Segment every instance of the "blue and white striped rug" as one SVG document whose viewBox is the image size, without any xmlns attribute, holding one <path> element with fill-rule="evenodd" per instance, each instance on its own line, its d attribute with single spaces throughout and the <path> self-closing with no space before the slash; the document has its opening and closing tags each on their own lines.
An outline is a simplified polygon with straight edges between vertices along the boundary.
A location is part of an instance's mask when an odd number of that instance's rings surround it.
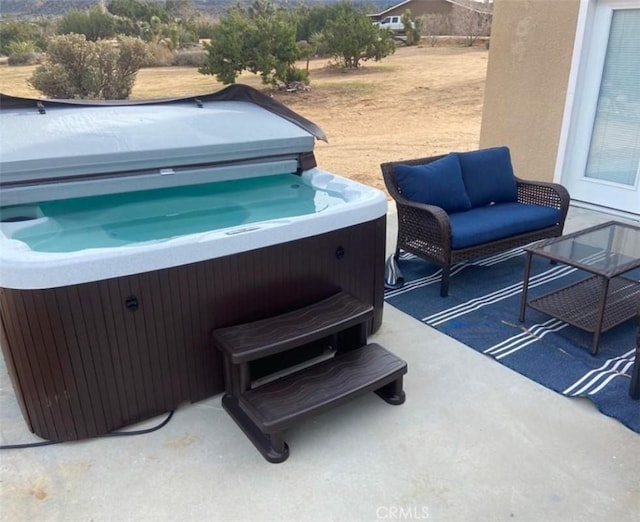
<svg viewBox="0 0 640 522">
<path fill-rule="evenodd" d="M 617 419 L 635 432 L 640 433 L 640 401 L 631 400 L 628 393 L 636 338 L 636 322 L 631 320 L 603 334 L 598 356 L 590 355 L 592 335 L 527 307 L 525 323 L 520 323 L 518 317 L 522 291 L 525 256 L 523 249 L 516 249 L 452 268 L 448 298 L 441 298 L 439 294 L 441 269 L 409 254 L 403 253 L 397 263 L 404 279 L 404 286 L 384 292 L 386 302 L 413 317 L 480 352 L 492 357 L 512 370 L 568 397 L 588 397 L 603 414 Z M 528 298 L 543 294 L 586 276 L 584 272 L 534 256 Z M 626 276 L 640 281 L 640 270 Z"/>
</svg>

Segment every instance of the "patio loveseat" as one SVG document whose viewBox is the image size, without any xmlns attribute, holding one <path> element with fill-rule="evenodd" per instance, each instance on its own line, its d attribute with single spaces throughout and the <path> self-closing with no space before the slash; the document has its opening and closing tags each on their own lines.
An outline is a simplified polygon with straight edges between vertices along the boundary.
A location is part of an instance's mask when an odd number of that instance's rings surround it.
<svg viewBox="0 0 640 522">
<path fill-rule="evenodd" d="M 445 298 L 448 294 L 450 267 L 456 263 L 524 245 L 536 240 L 562 235 L 570 199 L 567 189 L 558 184 L 523 180 L 515 177 L 508 147 L 496 147 L 487 149 L 401 161 L 383 163 L 381 167 L 385 184 L 390 195 L 396 201 L 398 216 L 398 232 L 395 258 L 404 250 L 442 267 L 441 287 L 440 294 Z"/>
</svg>

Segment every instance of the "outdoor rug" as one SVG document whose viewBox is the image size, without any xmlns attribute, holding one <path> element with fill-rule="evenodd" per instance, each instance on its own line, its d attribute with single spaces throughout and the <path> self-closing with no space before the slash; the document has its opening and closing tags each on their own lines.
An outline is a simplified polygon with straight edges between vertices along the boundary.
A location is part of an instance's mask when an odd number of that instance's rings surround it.
<svg viewBox="0 0 640 522">
<path fill-rule="evenodd" d="M 524 376 L 568 397 L 588 397 L 603 414 L 617 419 L 635 432 L 640 433 L 640 401 L 630 400 L 629 392 L 636 337 L 636 321 L 630 320 L 602 334 L 598 356 L 590 355 L 593 335 L 527 307 L 524 324 L 518 320 L 526 255 L 522 249 L 515 249 L 500 254 L 452 267 L 448 298 L 439 297 L 441 268 L 409 254 L 402 253 L 397 264 L 404 282 L 403 287 L 385 290 L 386 302 L 411 316 L 499 362 Z M 535 256 L 533 256 L 528 299 L 543 294 L 586 276 L 585 272 Z M 640 281 L 640 270 L 626 275 Z"/>
</svg>

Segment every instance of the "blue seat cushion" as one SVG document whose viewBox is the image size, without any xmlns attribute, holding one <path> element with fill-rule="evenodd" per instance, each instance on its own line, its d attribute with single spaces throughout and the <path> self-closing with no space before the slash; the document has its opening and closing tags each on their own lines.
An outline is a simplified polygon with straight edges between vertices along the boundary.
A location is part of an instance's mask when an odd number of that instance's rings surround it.
<svg viewBox="0 0 640 522">
<path fill-rule="evenodd" d="M 517 184 L 512 167 L 509 149 L 505 146 L 467 152 L 457 153 L 461 167 L 463 180 L 470 200 L 473 207 L 481 207 L 492 203 L 511 202 L 517 201 Z"/>
<path fill-rule="evenodd" d="M 467 210 L 472 207 L 463 182 L 460 164 L 455 154 L 450 154 L 442 158 L 426 164 L 413 166 L 401 164 L 393 166 L 398 187 L 401 194 L 410 201 L 441 207 L 445 212 L 450 213 Z"/>
<path fill-rule="evenodd" d="M 544 206 L 510 202 L 477 208 L 462 212 L 449 215 L 452 232 L 452 249 L 458 249 L 465 248 L 552 226 L 559 222 L 561 215 L 560 210 Z"/>
</svg>

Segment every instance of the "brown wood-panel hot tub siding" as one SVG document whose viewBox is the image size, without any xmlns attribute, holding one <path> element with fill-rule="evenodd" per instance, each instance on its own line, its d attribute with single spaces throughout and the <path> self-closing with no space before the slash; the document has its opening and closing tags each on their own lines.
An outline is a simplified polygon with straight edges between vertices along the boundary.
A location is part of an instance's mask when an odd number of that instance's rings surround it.
<svg viewBox="0 0 640 522">
<path fill-rule="evenodd" d="M 316 236 L 269 247 L 171 268 L 58 288 L 34 290 L 0 289 L 0 340 L 7 365 L 23 414 L 32 431 L 43 438 L 57 441 L 81 439 L 99 435 L 173 409 L 183 402 L 201 400 L 224 390 L 221 355 L 213 348 L 210 336 L 212 329 L 264 318 L 307 305 L 343 289 L 376 308 L 371 331 L 379 329 L 382 319 L 386 217 Z M 341 248 L 345 255 L 336 255 Z"/>
</svg>

